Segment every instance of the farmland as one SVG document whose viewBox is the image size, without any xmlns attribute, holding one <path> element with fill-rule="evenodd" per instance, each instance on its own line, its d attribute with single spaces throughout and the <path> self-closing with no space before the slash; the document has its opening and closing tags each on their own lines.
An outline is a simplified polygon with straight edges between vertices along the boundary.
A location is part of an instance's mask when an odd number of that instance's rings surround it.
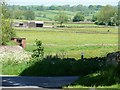
<svg viewBox="0 0 120 90">
<path fill-rule="evenodd" d="M 91 57 L 103 56 L 107 54 L 109 52 L 117 51 L 118 36 L 117 33 L 118 29 L 114 27 L 106 27 L 102 28 L 103 27 L 99 28 L 15 28 L 18 37 L 25 37 L 27 40 L 27 45 L 25 50 L 30 51 L 31 51 L 35 48 L 34 43 L 36 39 L 41 40 L 45 49 L 45 55 L 51 54 L 53 55 L 58 54 L 65 57 L 78 58 L 80 58 L 80 54 L 83 52 L 84 53 L 86 58 Z M 107 32 L 108 29 L 111 32 Z"/>
<path fill-rule="evenodd" d="M 45 21 L 54 20 L 54 17 L 58 14 L 59 14 L 60 11 L 56 10 L 48 10 L 46 11 L 37 11 L 35 12 L 36 18 L 36 20 L 40 20 Z M 68 14 L 68 17 L 70 17 L 74 16 L 76 12 L 66 11 L 64 12 Z"/>
<path fill-rule="evenodd" d="M 3 12 L 2 17 L 2 34 L 0 58 L 0 63 L 2 63 L 2 72 L 0 72 L 1 75 L 7 75 L 30 76 L 43 76 L 41 77 L 50 76 L 80 76 L 80 78 L 69 86 L 64 86 L 68 88 L 95 87 L 103 87 L 101 88 L 113 87 L 118 88 L 120 85 L 120 65 L 119 61 L 120 53 L 118 49 L 118 30 L 119 22 L 118 18 L 117 7 L 112 6 L 108 5 L 104 6 L 99 5 L 95 5 L 86 6 L 80 5 L 70 6 L 72 5 L 54 6 L 55 5 L 47 6 L 42 5 L 34 6 L 29 5 L 27 6 L 11 5 L 9 6 L 2 4 L 2 8 Z M 26 42 L 26 46 L 24 49 L 25 41 Z M 26 41 L 22 39 L 26 38 Z M 17 39 L 13 39 L 17 37 Z"/>
</svg>

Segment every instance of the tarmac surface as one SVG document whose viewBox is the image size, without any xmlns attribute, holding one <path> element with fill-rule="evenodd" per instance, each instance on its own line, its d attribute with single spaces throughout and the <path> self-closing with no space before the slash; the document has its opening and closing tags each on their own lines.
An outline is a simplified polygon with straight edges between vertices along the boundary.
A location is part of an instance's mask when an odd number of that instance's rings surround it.
<svg viewBox="0 0 120 90">
<path fill-rule="evenodd" d="M 0 76 L 1 79 L 2 77 L 2 80 L 0 82 L 2 85 L 1 84 L 2 90 L 22 90 L 20 89 L 25 90 L 62 90 L 62 87 L 70 84 L 77 80 L 79 77 L 77 76 L 70 76 L 54 77 L 36 77 L 20 76 Z"/>
</svg>

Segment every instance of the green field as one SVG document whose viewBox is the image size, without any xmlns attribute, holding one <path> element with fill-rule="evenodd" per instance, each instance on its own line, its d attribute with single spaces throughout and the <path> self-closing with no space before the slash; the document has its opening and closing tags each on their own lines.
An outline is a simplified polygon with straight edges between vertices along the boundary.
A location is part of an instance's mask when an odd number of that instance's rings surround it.
<svg viewBox="0 0 120 90">
<path fill-rule="evenodd" d="M 37 15 L 36 20 L 49 21 L 54 20 L 55 16 L 59 14 L 59 12 L 62 12 L 58 10 L 48 10 L 46 11 L 35 11 L 35 13 L 36 17 Z M 74 16 L 77 12 L 65 11 L 64 12 L 65 14 L 66 12 L 69 18 L 70 18 Z"/>
<path fill-rule="evenodd" d="M 19 28 L 15 28 L 17 33 L 17 36 L 20 37 L 24 37 L 27 39 L 26 44 L 26 49 L 27 51 L 31 51 L 33 50 L 35 46 L 34 45 L 36 39 L 41 40 L 45 49 L 45 55 L 52 54 L 52 55 L 59 54 L 59 56 L 64 57 L 80 58 L 81 53 L 84 52 L 86 58 L 91 57 L 103 56 L 107 54 L 109 52 L 117 51 L 117 46 L 113 45 L 118 43 L 118 39 L 117 30 L 118 32 L 117 28 L 109 27 L 110 28 L 106 27 L 107 28 L 103 27 L 105 28 L 25 28 L 23 29 Z M 110 30 L 110 32 L 107 32 L 107 30 Z"/>
<path fill-rule="evenodd" d="M 66 13 L 70 21 L 72 21 L 73 18 L 76 14 L 77 13 L 80 11 L 72 11 L 58 10 L 44 10 L 42 11 L 34 11 L 35 15 L 35 20 L 44 21 L 54 21 L 55 20 L 55 16 L 56 16 L 61 12 L 62 12 Z M 85 19 L 92 19 L 92 15 L 87 15 L 89 16 L 85 16 Z"/>
</svg>

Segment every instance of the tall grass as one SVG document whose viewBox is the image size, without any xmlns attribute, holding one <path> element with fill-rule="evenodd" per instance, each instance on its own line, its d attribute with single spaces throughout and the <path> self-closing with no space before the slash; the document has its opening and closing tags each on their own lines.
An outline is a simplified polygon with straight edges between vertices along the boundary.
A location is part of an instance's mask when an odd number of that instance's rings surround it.
<svg viewBox="0 0 120 90">
<path fill-rule="evenodd" d="M 96 57 L 104 56 L 108 53 L 113 52 L 118 50 L 118 47 L 116 46 L 76 46 L 72 45 L 74 46 L 70 45 L 72 46 L 67 45 L 69 46 L 65 45 L 67 46 L 61 45 L 56 46 L 52 45 L 54 46 L 50 45 L 52 46 L 48 45 L 42 45 L 45 47 L 44 50 L 45 55 L 50 55 L 48 54 L 54 55 L 59 54 L 60 57 L 65 57 L 65 58 L 69 57 L 70 58 L 74 58 L 79 59 L 81 57 L 81 53 L 84 53 L 84 56 L 85 58 Z M 35 47 L 35 45 L 33 45 L 27 44 L 27 47 L 24 49 L 27 51 L 32 52 L 32 51 Z"/>
</svg>

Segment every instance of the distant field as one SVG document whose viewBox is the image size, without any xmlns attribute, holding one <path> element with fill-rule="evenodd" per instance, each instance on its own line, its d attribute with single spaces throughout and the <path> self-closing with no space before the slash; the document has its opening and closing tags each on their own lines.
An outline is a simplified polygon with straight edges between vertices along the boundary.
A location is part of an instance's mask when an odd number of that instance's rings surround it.
<svg viewBox="0 0 120 90">
<path fill-rule="evenodd" d="M 68 23 L 63 23 L 63 26 L 68 27 L 73 27 L 71 28 L 75 27 L 86 26 L 100 26 L 93 23 L 78 23 L 70 22 Z M 52 23 L 54 23 L 54 26 L 60 26 L 60 24 L 55 22 L 50 23 L 52 22 L 45 22 L 45 24 L 43 25 L 48 26 L 53 26 Z"/>
<path fill-rule="evenodd" d="M 76 15 L 77 11 L 68 11 L 54 10 L 47 10 L 43 11 L 34 11 L 35 13 L 35 17 L 36 15 L 35 20 L 46 21 L 54 21 L 55 20 L 55 16 L 59 14 L 59 12 L 63 12 L 66 13 L 69 19 L 72 20 L 75 15 Z M 92 19 L 92 15 L 87 15 L 89 16 L 85 16 L 85 19 Z"/>
<path fill-rule="evenodd" d="M 86 26 L 90 24 L 85 25 L 87 24 L 81 24 L 84 25 L 84 29 L 83 27 L 79 28 L 73 28 L 75 27 L 69 28 L 15 28 L 16 30 L 20 30 L 24 31 L 22 30 L 29 31 L 40 31 L 49 32 L 47 31 L 53 32 L 51 31 L 60 32 L 73 32 L 76 33 L 74 32 L 78 33 L 81 32 L 94 34 L 95 33 L 99 34 L 103 33 L 108 34 L 117 34 L 118 32 L 118 28 L 114 27 L 94 27 L 96 28 L 92 27 L 88 27 Z M 109 29 L 109 33 L 108 31 Z"/>
<path fill-rule="evenodd" d="M 58 54 L 62 57 L 67 57 L 80 58 L 81 53 L 83 52 L 85 53 L 85 57 L 90 57 L 103 56 L 109 52 L 117 51 L 117 46 L 113 45 L 118 43 L 117 28 L 33 28 L 29 29 L 30 28 L 25 29 L 21 28 L 16 28 L 17 33 L 18 37 L 26 37 L 27 41 L 27 45 L 26 50 L 28 51 L 32 51 L 34 48 L 34 43 L 36 39 L 40 40 L 42 41 L 45 48 L 45 54 Z M 109 29 L 110 31 L 108 34 L 107 30 Z M 81 33 L 79 32 L 83 32 L 84 33 Z M 94 33 L 95 32 L 97 33 Z M 105 34 L 102 34 L 103 33 Z"/>
<path fill-rule="evenodd" d="M 34 31 L 19 31 L 17 35 L 21 37 L 25 37 L 27 38 L 27 42 L 30 43 L 34 42 L 35 39 L 38 39 L 44 41 L 42 42 L 46 44 L 50 44 L 65 45 L 76 45 L 91 44 L 116 44 L 117 42 L 117 37 L 118 39 L 117 35 L 111 34 L 92 34 L 76 33 L 60 32 L 46 32 L 42 31 L 44 32 Z"/>
<path fill-rule="evenodd" d="M 53 18 L 56 16 L 56 14 L 57 16 L 60 11 L 56 10 L 48 10 L 44 11 L 35 11 L 36 17 L 37 15 L 36 20 L 50 21 L 55 19 Z M 63 12 L 67 13 L 68 17 L 71 18 L 78 12 L 65 11 Z"/>
</svg>

